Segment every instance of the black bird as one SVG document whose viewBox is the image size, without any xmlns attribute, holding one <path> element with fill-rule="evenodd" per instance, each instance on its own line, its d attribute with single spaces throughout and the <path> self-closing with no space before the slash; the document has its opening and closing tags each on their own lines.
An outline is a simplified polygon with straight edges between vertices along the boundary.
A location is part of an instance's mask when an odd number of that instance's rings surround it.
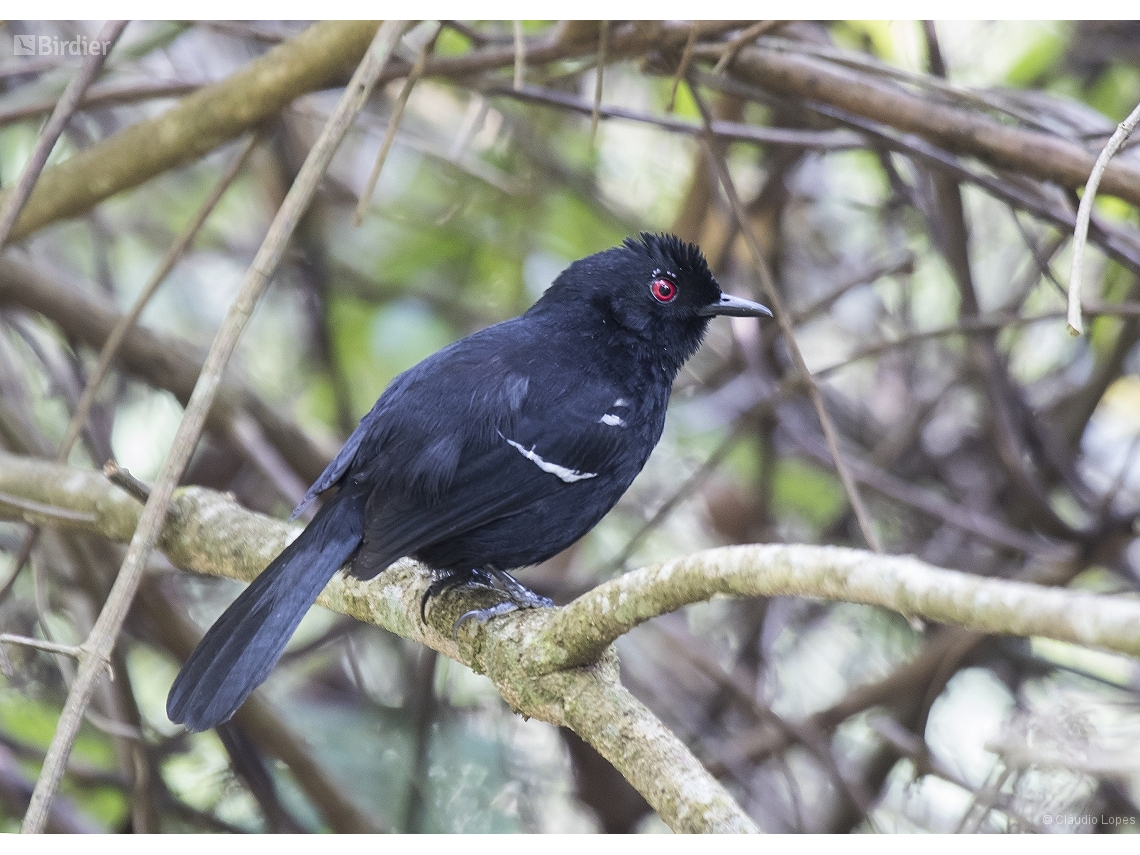
<svg viewBox="0 0 1140 855">
<path fill-rule="evenodd" d="M 427 597 L 457 585 L 501 582 L 511 601 L 462 616 L 483 620 L 513 608 L 551 605 L 504 572 L 545 561 L 581 538 L 614 506 L 644 465 L 662 433 L 671 386 L 679 369 L 700 345 L 712 315 L 772 316 L 765 306 L 723 294 L 698 247 L 670 235 L 644 234 L 619 246 L 572 263 L 525 314 L 468 336 L 425 359 L 393 381 L 300 503 L 294 517 L 326 489 L 339 487 L 309 524 L 216 621 L 177 675 L 166 704 L 169 718 L 201 731 L 227 720 L 269 673 L 307 610 L 340 566 L 351 560 L 351 573 L 369 579 L 403 556 L 411 556 L 436 571 Z"/>
</svg>

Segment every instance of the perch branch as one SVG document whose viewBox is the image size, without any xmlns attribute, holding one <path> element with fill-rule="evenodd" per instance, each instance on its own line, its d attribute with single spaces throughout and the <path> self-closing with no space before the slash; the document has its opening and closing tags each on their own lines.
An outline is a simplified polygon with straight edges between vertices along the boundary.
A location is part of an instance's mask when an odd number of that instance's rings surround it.
<svg viewBox="0 0 1140 855">
<path fill-rule="evenodd" d="M 432 580 L 427 570 L 409 560 L 399 562 L 372 581 L 337 574 L 318 601 L 321 605 L 422 643 L 487 675 L 517 712 L 574 729 L 613 763 L 675 830 L 744 830 L 751 824 L 719 784 L 663 726 L 621 688 L 610 642 L 647 619 L 714 596 L 803 596 L 878 605 L 901 613 L 988 633 L 1041 636 L 1138 655 L 1140 651 L 1140 601 L 976 576 L 932 566 L 912 557 L 878 555 L 855 549 L 800 545 L 752 545 L 709 550 L 629 573 L 598 586 L 562 609 L 528 611 L 504 616 L 479 628 L 469 622 L 456 639 L 450 632 L 455 619 L 489 593 L 442 596 L 429 611 L 427 625 L 419 621 L 419 600 Z M 297 528 L 246 510 L 216 492 L 194 487 L 178 490 L 157 544 L 177 566 L 249 582 L 276 556 Z M 129 541 L 140 516 L 138 503 L 97 474 L 0 452 L 0 491 L 96 518 L 56 523 Z M 18 509 L 0 507 L 0 516 L 23 519 Z"/>
<path fill-rule="evenodd" d="M 489 677 L 513 710 L 576 731 L 597 748 L 645 797 L 675 831 L 755 831 L 753 822 L 681 742 L 621 686 L 615 654 L 607 650 L 600 663 L 544 674 L 531 673 L 522 655 L 551 614 L 543 610 L 517 614 L 478 629 L 470 624 L 454 639 L 451 629 L 458 616 L 473 605 L 470 597 L 446 595 L 432 605 L 426 625 L 419 620 L 419 601 L 431 582 L 431 575 L 412 561 L 399 562 L 377 579 L 365 581 L 337 574 L 317 603 L 427 645 Z M 177 491 L 157 544 L 177 566 L 249 582 L 277 555 L 298 529 L 246 510 L 215 491 L 194 487 Z M 0 452 L 0 490 L 85 515 L 81 520 L 59 522 L 59 526 L 97 532 L 122 543 L 130 540 L 141 515 L 139 503 L 98 474 Z M 23 519 L 19 510 L 0 506 L 0 517 Z"/>
</svg>

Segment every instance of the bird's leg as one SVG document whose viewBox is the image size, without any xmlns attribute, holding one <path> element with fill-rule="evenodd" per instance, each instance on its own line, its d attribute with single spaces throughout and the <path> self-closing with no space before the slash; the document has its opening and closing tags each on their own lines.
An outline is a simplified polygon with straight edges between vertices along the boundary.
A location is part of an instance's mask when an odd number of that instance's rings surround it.
<svg viewBox="0 0 1140 855">
<path fill-rule="evenodd" d="M 485 573 L 498 580 L 510 597 L 512 602 L 519 608 L 530 608 L 553 607 L 555 602 L 532 591 L 517 580 L 509 573 L 489 565 L 485 569 Z"/>
<path fill-rule="evenodd" d="M 473 619 L 480 623 L 484 623 L 493 618 L 519 609 L 553 607 L 553 601 L 530 590 L 508 573 L 488 564 L 481 573 L 484 577 L 493 578 L 501 584 L 509 599 L 487 608 L 471 610 L 461 615 L 457 620 L 453 628 L 453 636 L 457 636 L 460 627 L 466 620 Z"/>
<path fill-rule="evenodd" d="M 454 572 L 434 579 L 422 596 L 420 606 L 421 620 L 426 623 L 426 607 L 429 600 L 459 586 L 471 585 L 493 589 L 494 577 L 482 569 L 474 569 L 466 572 Z"/>
</svg>

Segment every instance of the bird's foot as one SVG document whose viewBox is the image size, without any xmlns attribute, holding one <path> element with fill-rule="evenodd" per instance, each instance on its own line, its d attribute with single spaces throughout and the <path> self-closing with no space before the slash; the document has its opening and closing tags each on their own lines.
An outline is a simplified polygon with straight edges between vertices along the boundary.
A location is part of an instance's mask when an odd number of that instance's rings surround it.
<svg viewBox="0 0 1140 855">
<path fill-rule="evenodd" d="M 473 620 L 483 624 L 495 617 L 521 609 L 534 608 L 549 608 L 555 605 L 553 601 L 532 591 L 517 580 L 510 574 L 489 565 L 484 571 L 479 571 L 484 578 L 493 578 L 499 582 L 509 599 L 490 607 L 471 610 L 461 615 L 456 621 L 453 627 L 453 637 L 457 637 L 462 624 L 468 620 Z"/>
<path fill-rule="evenodd" d="M 517 580 L 509 573 L 493 567 L 487 567 L 485 573 L 498 580 L 518 608 L 531 608 L 554 607 L 554 602 L 550 599 L 532 591 Z"/>
<path fill-rule="evenodd" d="M 422 595 L 420 606 L 421 620 L 426 623 L 426 608 L 429 600 L 454 588 L 468 585 L 486 588 L 494 590 L 494 577 L 480 568 L 466 573 L 453 573 L 434 579 Z"/>
</svg>

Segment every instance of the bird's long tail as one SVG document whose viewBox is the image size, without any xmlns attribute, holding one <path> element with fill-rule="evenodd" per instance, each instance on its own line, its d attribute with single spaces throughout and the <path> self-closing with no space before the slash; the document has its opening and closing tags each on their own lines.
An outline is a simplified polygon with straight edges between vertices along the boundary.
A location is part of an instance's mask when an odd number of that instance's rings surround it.
<svg viewBox="0 0 1140 855">
<path fill-rule="evenodd" d="M 255 688 L 265 680 L 301 620 L 329 580 L 357 549 L 362 541 L 367 493 L 347 485 L 322 507 L 307 527 L 248 587 L 214 623 L 183 666 L 173 684 L 167 702 L 168 718 L 198 732 L 228 720 Z"/>
</svg>

